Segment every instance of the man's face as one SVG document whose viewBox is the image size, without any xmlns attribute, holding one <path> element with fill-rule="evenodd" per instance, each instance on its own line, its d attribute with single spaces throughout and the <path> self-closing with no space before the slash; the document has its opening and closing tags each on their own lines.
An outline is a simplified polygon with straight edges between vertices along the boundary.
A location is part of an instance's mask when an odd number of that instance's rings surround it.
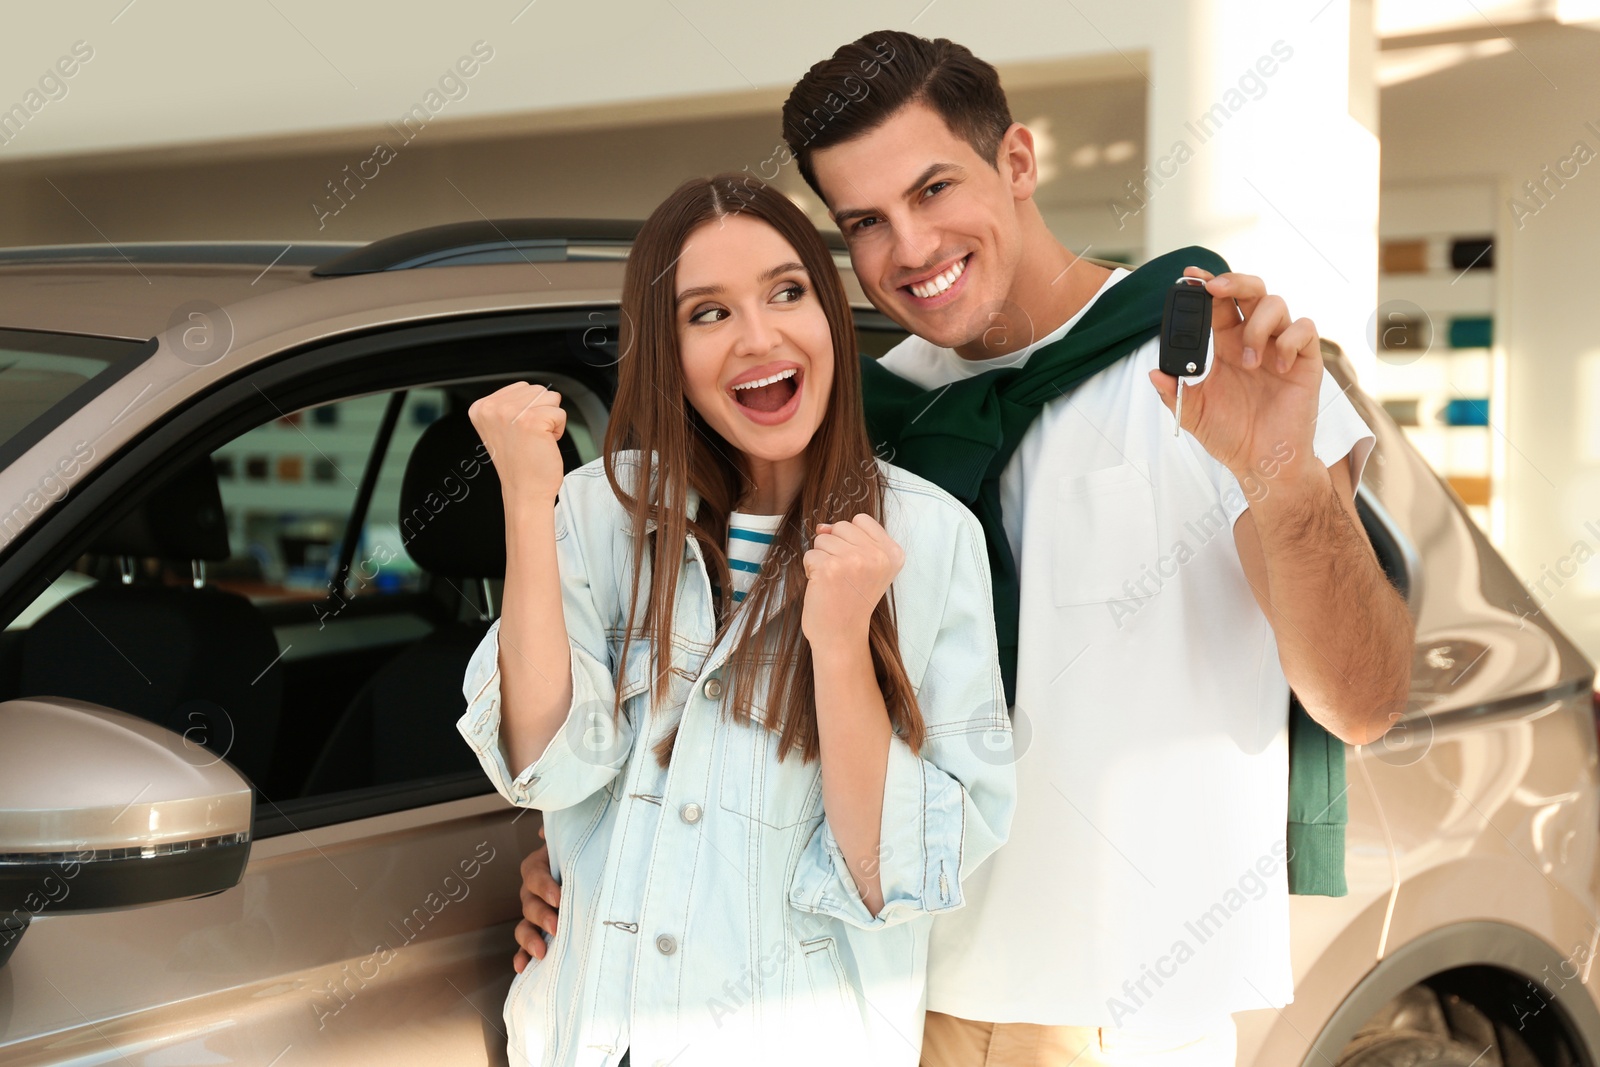
<svg viewBox="0 0 1600 1067">
<path fill-rule="evenodd" d="M 998 171 L 924 103 L 910 103 L 870 133 L 812 153 L 812 168 L 834 218 L 845 236 L 855 273 L 871 302 L 902 327 L 941 347 L 960 348 L 979 341 L 1009 297 L 1023 248 L 1016 204 L 1033 193 L 1033 168 L 1014 176 L 1014 137 L 1002 145 Z"/>
</svg>

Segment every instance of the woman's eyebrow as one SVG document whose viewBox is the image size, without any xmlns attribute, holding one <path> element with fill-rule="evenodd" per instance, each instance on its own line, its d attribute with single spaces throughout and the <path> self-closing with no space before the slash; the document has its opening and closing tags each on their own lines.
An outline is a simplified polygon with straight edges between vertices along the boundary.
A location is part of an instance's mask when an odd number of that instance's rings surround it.
<svg viewBox="0 0 1600 1067">
<path fill-rule="evenodd" d="M 784 274 L 792 272 L 808 273 L 803 265 L 796 261 L 789 261 L 773 267 L 763 272 L 758 278 L 758 283 L 766 283 Z M 709 285 L 688 288 L 676 295 L 675 302 L 679 304 L 696 297 L 717 295 L 725 291 L 722 285 Z"/>
<path fill-rule="evenodd" d="M 692 298 L 719 294 L 723 291 L 723 287 L 719 285 L 690 287 L 677 294 L 675 303 L 680 304 Z"/>
<path fill-rule="evenodd" d="M 806 273 L 805 267 L 800 262 L 790 261 L 778 265 L 762 273 L 758 280 L 763 283 L 771 281 L 784 274 L 795 271 Z"/>
</svg>

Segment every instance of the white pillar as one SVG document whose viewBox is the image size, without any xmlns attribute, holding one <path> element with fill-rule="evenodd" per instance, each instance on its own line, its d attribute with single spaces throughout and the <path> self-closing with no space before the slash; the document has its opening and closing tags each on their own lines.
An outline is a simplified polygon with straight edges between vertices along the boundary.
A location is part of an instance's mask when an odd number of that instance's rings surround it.
<svg viewBox="0 0 1600 1067">
<path fill-rule="evenodd" d="M 1189 244 L 1202 244 L 1222 254 L 1234 269 L 1263 277 L 1270 292 L 1284 296 L 1293 317 L 1311 316 L 1323 335 L 1341 344 L 1365 377 L 1376 357 L 1364 335 L 1377 303 L 1378 150 L 1370 0 L 1189 0 L 1163 8 L 1160 24 L 1153 29 L 1145 191 L 1130 191 L 1128 203 L 1142 193 L 1147 255 Z"/>
</svg>

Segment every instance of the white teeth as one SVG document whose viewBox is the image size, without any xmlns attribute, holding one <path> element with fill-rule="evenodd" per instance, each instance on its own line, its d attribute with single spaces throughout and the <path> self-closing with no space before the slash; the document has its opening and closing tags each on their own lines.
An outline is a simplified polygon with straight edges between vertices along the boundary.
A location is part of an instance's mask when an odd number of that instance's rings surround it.
<svg viewBox="0 0 1600 1067">
<path fill-rule="evenodd" d="M 916 297 L 927 299 L 947 290 L 964 271 L 965 259 L 957 262 L 944 273 L 926 281 L 909 287 Z"/>
<path fill-rule="evenodd" d="M 793 376 L 797 373 L 795 368 L 789 368 L 767 377 L 736 384 L 730 387 L 735 390 L 756 388 L 766 386 Z"/>
</svg>

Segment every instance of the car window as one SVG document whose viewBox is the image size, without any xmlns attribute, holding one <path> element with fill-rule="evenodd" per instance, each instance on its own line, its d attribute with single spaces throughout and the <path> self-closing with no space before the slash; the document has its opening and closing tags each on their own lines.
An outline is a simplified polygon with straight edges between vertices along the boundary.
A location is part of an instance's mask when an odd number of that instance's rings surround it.
<svg viewBox="0 0 1600 1067">
<path fill-rule="evenodd" d="M 466 406 L 503 382 L 477 381 L 349 397 L 289 412 L 239 434 L 151 489 L 134 512 L 62 573 L 7 628 L 0 651 L 0 679 L 11 678 L 7 696 L 54 695 L 89 700 L 159 722 L 190 740 L 198 760 L 225 757 L 258 788 L 258 811 L 293 810 L 292 802 L 332 794 L 351 794 L 468 775 L 474 787 L 489 788 L 468 748 L 451 736 L 466 658 L 497 610 L 503 583 L 499 577 L 432 573 L 413 558 L 415 529 L 402 514 L 407 469 L 430 427 L 451 418 L 450 463 L 476 449 L 476 436 L 462 437 Z M 605 404 L 552 375 L 567 408 L 571 465 L 595 458 Z M 214 558 L 199 568 L 184 556 L 209 547 Z M 399 412 L 386 442 L 379 432 L 393 403 Z M 343 589 L 333 580 L 343 555 L 351 565 Z"/>
<path fill-rule="evenodd" d="M 0 329 L 0 448 L 12 441 L 24 430 L 53 410 L 57 416 L 64 417 L 64 401 L 75 395 L 84 399 L 95 390 L 84 388 L 123 361 L 147 353 L 150 347 L 146 342 L 41 332 Z"/>
<path fill-rule="evenodd" d="M 229 526 L 230 560 L 208 567 L 211 582 L 262 603 L 292 601 L 312 603 L 327 598 L 363 474 L 393 393 L 347 399 L 290 413 L 254 429 L 212 453 L 213 462 Z M 382 570 L 362 583 L 362 593 L 389 594 L 417 590 L 421 574 L 404 553 L 395 519 L 406 461 L 424 429 L 443 413 L 447 395 L 440 389 L 412 389 L 404 394 L 363 527 L 355 533 L 355 558 L 390 557 Z"/>
<path fill-rule="evenodd" d="M 329 599 L 332 579 L 361 480 L 385 412 L 395 394 L 386 393 L 349 399 L 289 413 L 253 429 L 211 454 L 228 530 L 229 559 L 205 564 L 204 579 L 209 585 L 241 594 L 259 606 L 299 602 L 312 608 Z M 442 389 L 413 389 L 401 394 L 402 409 L 385 452 L 366 521 L 357 535 L 356 559 L 387 558 L 382 571 L 367 578 L 357 570 L 349 581 L 363 593 L 390 594 L 417 590 L 421 573 L 404 552 L 397 519 L 400 485 L 411 450 L 427 425 L 439 417 L 448 398 Z M 8 630 L 24 629 L 75 592 L 95 583 L 92 560 L 84 559 L 77 569 L 62 573 L 40 597 L 9 624 Z M 146 576 L 159 576 L 165 567 L 151 557 L 132 565 Z"/>
</svg>

